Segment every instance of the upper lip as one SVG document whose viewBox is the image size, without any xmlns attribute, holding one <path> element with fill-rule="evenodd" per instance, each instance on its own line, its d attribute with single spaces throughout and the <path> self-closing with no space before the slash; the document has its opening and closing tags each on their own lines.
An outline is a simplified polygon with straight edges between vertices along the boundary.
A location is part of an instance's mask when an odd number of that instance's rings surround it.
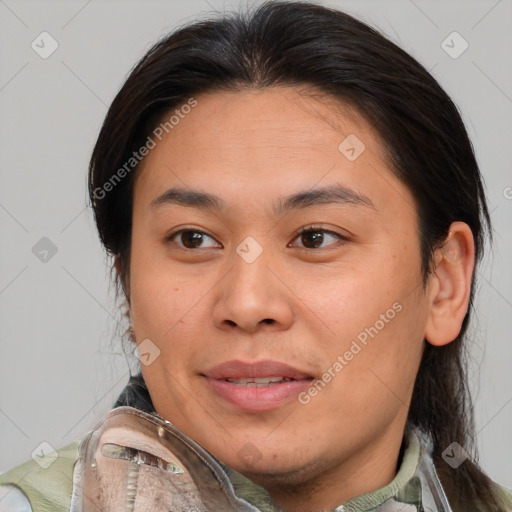
<svg viewBox="0 0 512 512">
<path fill-rule="evenodd" d="M 220 364 L 204 372 L 205 377 L 216 379 L 241 379 L 254 378 L 277 377 L 282 377 L 297 380 L 313 378 L 312 376 L 300 370 L 281 362 L 271 360 L 267 360 L 256 362 L 246 362 L 238 360 L 232 360 Z"/>
</svg>

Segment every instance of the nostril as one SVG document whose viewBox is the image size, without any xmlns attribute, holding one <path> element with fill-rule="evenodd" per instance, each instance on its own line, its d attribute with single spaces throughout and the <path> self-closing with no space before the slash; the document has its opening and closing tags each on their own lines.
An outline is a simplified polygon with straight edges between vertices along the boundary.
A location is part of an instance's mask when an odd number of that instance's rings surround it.
<svg viewBox="0 0 512 512">
<path fill-rule="evenodd" d="M 269 324 L 271 324 L 275 322 L 275 320 L 273 319 L 264 319 L 263 322 Z"/>
</svg>

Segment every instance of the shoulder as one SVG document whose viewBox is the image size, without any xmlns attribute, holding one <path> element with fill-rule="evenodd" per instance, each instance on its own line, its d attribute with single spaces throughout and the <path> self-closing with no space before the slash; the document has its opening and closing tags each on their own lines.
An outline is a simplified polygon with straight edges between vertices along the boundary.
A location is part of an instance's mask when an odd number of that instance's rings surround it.
<svg viewBox="0 0 512 512">
<path fill-rule="evenodd" d="M 37 454 L 30 460 L 0 475 L 0 512 L 37 512 L 41 510 L 51 510 L 55 512 L 67 512 L 70 507 L 73 485 L 73 475 L 74 467 L 78 459 L 78 450 L 81 440 L 71 443 L 53 452 Z"/>
</svg>

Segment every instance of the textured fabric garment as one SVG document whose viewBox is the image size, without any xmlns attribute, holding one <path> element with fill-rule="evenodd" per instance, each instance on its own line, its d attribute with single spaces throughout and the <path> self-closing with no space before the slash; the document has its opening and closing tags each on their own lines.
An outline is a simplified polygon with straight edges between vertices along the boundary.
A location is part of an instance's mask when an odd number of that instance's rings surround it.
<svg viewBox="0 0 512 512">
<path fill-rule="evenodd" d="M 59 450 L 49 465 L 32 460 L 0 475 L 0 512 L 118 512 L 175 511 L 204 512 L 282 512 L 273 502 L 266 490 L 232 469 L 223 464 L 173 425 L 156 414 L 141 375 L 131 378 L 112 409 L 98 424 L 96 428 L 81 439 Z M 453 512 L 448 503 L 432 462 L 430 440 L 412 425 L 407 425 L 402 446 L 400 465 L 394 479 L 385 487 L 356 497 L 332 509 L 338 512 Z"/>
<path fill-rule="evenodd" d="M 36 457 L 14 468 L 0 476 L 0 512 L 11 512 L 11 507 L 15 511 L 17 507 L 24 511 L 24 507 L 31 506 L 34 512 L 68 512 L 70 506 L 73 489 L 73 470 L 78 457 L 79 440 L 63 447 L 54 454 L 48 454 L 40 461 Z M 12 488 L 5 489 L 4 484 L 14 485 L 27 496 L 29 503 L 24 500 L 21 492 L 12 493 Z"/>
<path fill-rule="evenodd" d="M 136 512 L 147 510 L 210 512 L 276 512 L 280 509 L 275 506 L 267 492 L 237 472 L 221 464 L 214 457 L 171 424 L 159 417 L 128 406 L 121 406 L 112 410 L 79 444 L 77 456 L 68 457 L 76 449 L 74 445 L 59 453 L 60 464 L 42 468 L 33 460 L 18 469 L 16 476 L 26 474 L 18 484 L 28 497 L 34 512 L 50 510 L 57 512 L 68 510 L 72 512 L 114 511 L 121 510 Z M 423 458 L 420 440 L 415 431 L 411 430 L 408 435 L 401 467 L 393 481 L 383 489 L 363 495 L 338 507 L 337 511 L 354 511 L 382 510 L 392 512 L 416 511 L 449 512 L 440 486 L 435 479 L 425 480 L 425 472 L 421 468 Z M 67 485 L 59 491 L 60 485 L 74 481 L 73 493 Z M 71 472 L 71 460 L 76 461 Z M 404 509 L 405 504 L 413 508 Z"/>
</svg>

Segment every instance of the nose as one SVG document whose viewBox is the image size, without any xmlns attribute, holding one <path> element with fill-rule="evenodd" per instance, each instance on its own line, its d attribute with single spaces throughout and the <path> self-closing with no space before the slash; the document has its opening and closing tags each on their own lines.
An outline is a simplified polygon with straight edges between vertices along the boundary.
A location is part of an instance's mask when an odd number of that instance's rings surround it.
<svg viewBox="0 0 512 512">
<path fill-rule="evenodd" d="M 220 282 L 213 312 L 213 320 L 216 327 L 225 330 L 241 330 L 251 334 L 264 330 L 278 331 L 287 329 L 292 325 L 294 317 L 293 298 L 293 293 L 286 283 L 269 251 L 264 251 L 255 261 L 246 260 L 238 254 L 233 255 L 231 269 Z"/>
</svg>

